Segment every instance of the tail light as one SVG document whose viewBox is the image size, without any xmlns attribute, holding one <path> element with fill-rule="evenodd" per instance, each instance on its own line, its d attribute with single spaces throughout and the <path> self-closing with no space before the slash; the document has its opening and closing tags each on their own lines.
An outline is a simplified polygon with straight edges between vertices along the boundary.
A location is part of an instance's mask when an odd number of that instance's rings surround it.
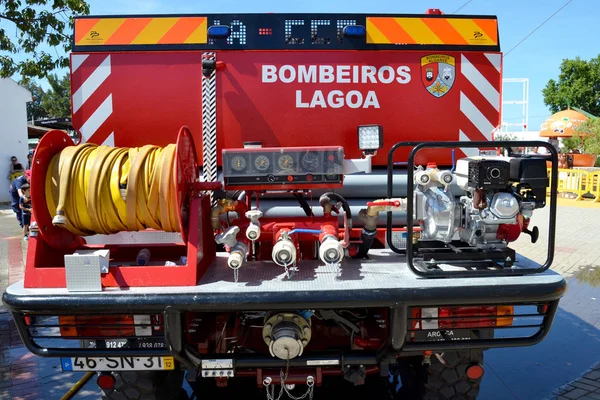
<svg viewBox="0 0 600 400">
<path fill-rule="evenodd" d="M 62 337 L 134 337 L 152 336 L 156 333 L 162 332 L 162 315 L 95 315 L 93 316 L 59 316 L 59 323 L 60 333 Z"/>
<path fill-rule="evenodd" d="M 465 307 L 414 308 L 412 310 L 412 330 L 443 329 L 474 329 L 486 327 L 490 327 L 509 326 L 513 324 L 514 306 L 467 306 Z"/>
</svg>

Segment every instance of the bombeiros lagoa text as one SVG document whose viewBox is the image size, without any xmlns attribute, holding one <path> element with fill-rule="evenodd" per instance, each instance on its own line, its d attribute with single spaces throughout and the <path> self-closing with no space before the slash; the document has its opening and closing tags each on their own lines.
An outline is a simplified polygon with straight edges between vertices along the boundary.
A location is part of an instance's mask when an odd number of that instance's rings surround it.
<svg viewBox="0 0 600 400">
<path fill-rule="evenodd" d="M 279 67 L 274 65 L 262 65 L 262 83 L 272 83 L 327 84 L 335 83 L 342 84 L 408 84 L 411 80 L 410 67 L 403 65 L 395 67 L 387 65 L 378 67 L 370 65 L 284 65 Z M 345 91 L 337 89 L 326 91 L 321 90 L 307 91 L 298 88 L 295 92 L 295 102 L 296 108 L 380 108 L 380 103 L 375 90 L 364 91 L 358 90 Z"/>
</svg>

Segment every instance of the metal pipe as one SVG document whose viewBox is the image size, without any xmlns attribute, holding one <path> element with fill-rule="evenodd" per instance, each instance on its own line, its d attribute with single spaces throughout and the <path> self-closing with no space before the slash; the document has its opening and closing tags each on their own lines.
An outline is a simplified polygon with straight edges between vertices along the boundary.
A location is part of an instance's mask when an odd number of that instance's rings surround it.
<svg viewBox="0 0 600 400">
<path fill-rule="evenodd" d="M 360 353 L 353 353 L 341 355 L 323 356 L 316 355 L 314 356 L 302 356 L 289 360 L 290 367 L 306 367 L 307 361 L 316 360 L 322 361 L 329 360 L 332 362 L 338 362 L 338 366 L 347 365 L 378 365 L 374 352 L 364 352 L 364 354 Z M 263 356 L 255 356 L 253 355 L 247 356 L 240 354 L 235 356 L 234 361 L 234 367 L 237 369 L 264 368 L 282 368 L 286 367 L 286 360 Z M 217 358 L 211 355 L 211 359 Z"/>
<path fill-rule="evenodd" d="M 90 371 L 85 374 L 67 393 L 61 397 L 61 400 L 69 400 L 79 392 L 82 388 L 95 374 L 96 373 Z"/>
<path fill-rule="evenodd" d="M 321 373 L 324 376 L 340 376 L 344 373 L 341 369 L 337 368 L 317 367 L 322 368 Z M 258 371 L 255 369 L 253 370 L 244 370 L 236 371 L 235 374 L 238 377 L 256 377 Z M 379 366 L 373 366 L 365 368 L 365 374 L 368 375 L 373 374 L 379 372 Z M 271 376 L 275 383 L 275 377 L 279 378 L 279 374 L 280 370 L 276 370 L 277 372 L 273 374 L 269 374 L 269 370 L 263 370 L 263 376 Z M 285 381 L 288 383 L 293 383 L 289 379 Z M 306 379 L 306 373 L 304 376 L 304 382 Z M 300 373 L 296 373 L 296 375 L 300 375 Z"/>
<path fill-rule="evenodd" d="M 344 178 L 343 187 L 335 190 L 337 193 L 347 199 L 355 197 L 357 193 L 361 193 L 361 197 L 372 199 L 386 197 L 386 189 L 387 177 L 385 169 L 378 169 L 369 174 L 346 175 Z M 401 169 L 394 170 L 394 190 L 396 196 L 406 196 L 406 179 L 407 173 L 405 168 Z M 294 199 L 297 205 L 297 200 L 288 193 L 268 193 L 261 196 L 261 203 L 264 198 L 277 198 Z M 316 198 L 329 191 L 329 189 L 312 189 L 312 196 Z M 232 196 L 235 191 L 228 191 L 228 196 Z M 219 173 L 219 180 L 223 180 L 222 173 Z"/>
<path fill-rule="evenodd" d="M 211 209 L 211 222 L 212 228 L 216 230 L 220 229 L 220 223 L 219 219 L 220 215 L 230 212 L 237 211 L 236 209 L 238 206 L 238 201 L 229 199 L 222 199 L 218 201 L 216 206 Z"/>
<path fill-rule="evenodd" d="M 305 217 L 303 210 L 298 206 L 296 201 L 292 197 L 287 199 L 265 199 L 261 200 L 261 210 L 265 218 L 278 218 Z M 351 199 L 347 200 L 352 214 L 352 226 L 360 228 L 364 226 L 364 222 L 359 217 L 359 213 L 361 209 L 365 208 L 365 204 L 374 199 L 361 198 L 356 199 Z M 406 212 L 392 212 L 393 222 L 394 226 L 404 226 L 406 223 Z M 377 227 L 386 227 L 385 215 L 381 215 L 377 221 Z M 321 207 L 315 207 L 313 210 L 315 217 L 323 217 L 323 211 Z"/>
</svg>

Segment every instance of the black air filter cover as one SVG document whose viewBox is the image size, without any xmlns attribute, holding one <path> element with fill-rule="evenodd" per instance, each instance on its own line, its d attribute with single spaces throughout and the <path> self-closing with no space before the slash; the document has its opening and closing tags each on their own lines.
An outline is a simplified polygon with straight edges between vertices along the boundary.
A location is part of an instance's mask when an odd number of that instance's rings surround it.
<svg viewBox="0 0 600 400">
<path fill-rule="evenodd" d="M 473 160 L 469 162 L 468 173 L 468 185 L 473 188 L 494 189 L 503 189 L 507 187 L 509 183 L 509 175 L 510 165 L 508 162 L 500 160 L 484 160 Z"/>
</svg>

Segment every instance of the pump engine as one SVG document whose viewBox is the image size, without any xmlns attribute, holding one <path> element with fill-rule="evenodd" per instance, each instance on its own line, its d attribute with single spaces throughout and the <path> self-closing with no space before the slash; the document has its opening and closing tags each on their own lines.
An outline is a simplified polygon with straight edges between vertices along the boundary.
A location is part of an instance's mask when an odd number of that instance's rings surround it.
<svg viewBox="0 0 600 400">
<path fill-rule="evenodd" d="M 522 232 L 529 234 L 534 244 L 538 236 L 538 229 L 528 230 L 529 222 L 534 209 L 545 207 L 546 188 L 549 184 L 546 168 L 546 161 L 542 158 L 498 157 L 473 157 L 458 160 L 455 170 L 441 171 L 432 163 L 425 168 L 419 167 L 415 174 L 415 191 L 414 195 L 416 216 L 421 228 L 420 242 L 434 241 L 441 242 L 455 248 L 467 245 L 474 249 L 489 251 L 505 249 L 509 242 L 515 241 Z"/>
</svg>

